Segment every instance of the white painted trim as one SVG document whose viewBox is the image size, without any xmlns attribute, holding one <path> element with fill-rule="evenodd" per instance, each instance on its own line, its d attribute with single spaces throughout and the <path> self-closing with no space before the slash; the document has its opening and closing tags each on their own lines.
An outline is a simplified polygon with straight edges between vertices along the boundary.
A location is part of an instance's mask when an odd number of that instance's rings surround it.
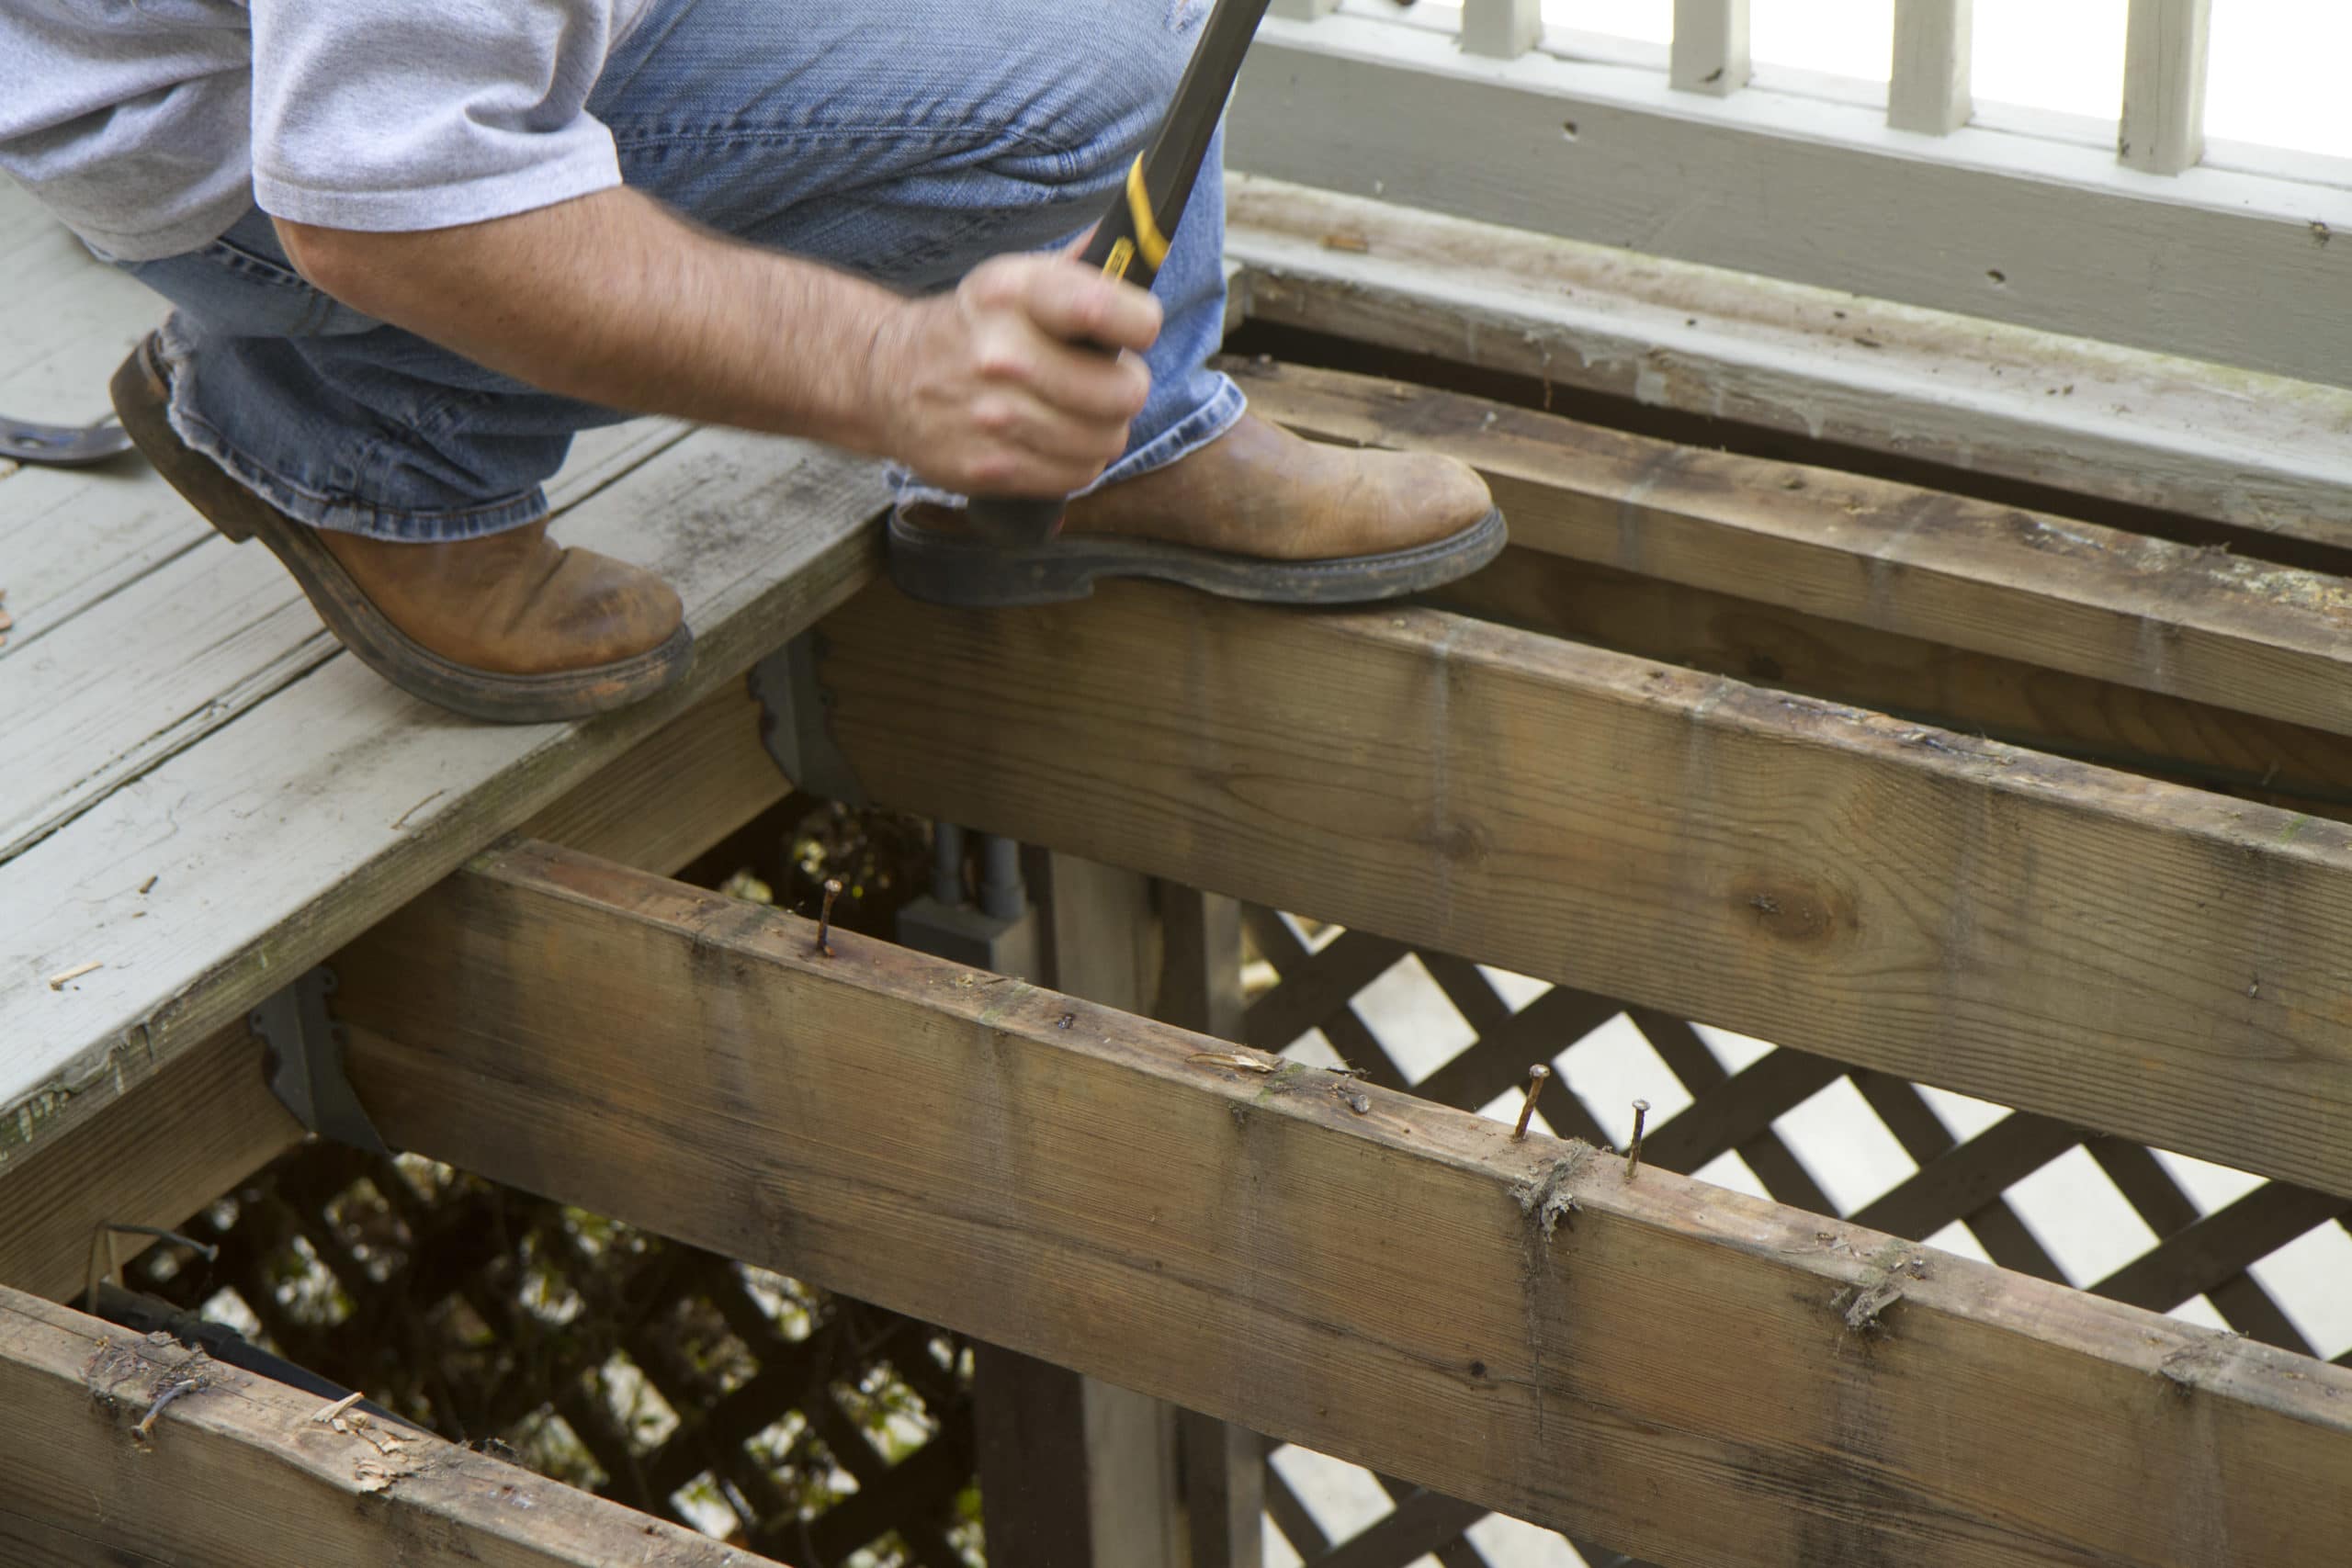
<svg viewBox="0 0 2352 1568">
<path fill-rule="evenodd" d="M 2153 174 L 2174 175 L 2197 165 L 2202 155 L 2209 28 L 2209 0 L 2132 0 L 2128 24 L 2124 87 L 2118 152 L 2127 165 Z"/>
<path fill-rule="evenodd" d="M 1450 38 L 1341 14 L 1310 24 L 1268 21 L 1246 66 L 1230 122 L 1231 166 L 1308 185 L 1654 254 L 2312 380 L 2352 384 L 2352 245 L 2321 242 L 2352 227 L 2352 191 L 2207 167 L 2157 177 L 2119 165 L 2111 151 L 1970 126 L 1928 139 L 1888 128 L 1883 110 L 1750 88 L 1724 99 L 1674 91 L 1652 70 L 1559 59 L 1542 49 L 1506 62 L 1464 55 Z"/>
<path fill-rule="evenodd" d="M 1462 48 L 1468 53 L 1508 59 L 1528 52 L 1543 33 L 1540 0 L 1464 0 L 1461 27 Z"/>
<path fill-rule="evenodd" d="M 1679 90 L 1721 96 L 1735 93 L 1747 85 L 1752 73 L 1748 0 L 1675 0 L 1670 73 L 1671 85 Z"/>
<path fill-rule="evenodd" d="M 1973 41 L 1973 0 L 1894 0 L 1892 60 L 1888 102 L 1888 123 L 1895 130 L 1941 136 L 1967 124 L 1972 113 L 1971 73 Z"/>
</svg>

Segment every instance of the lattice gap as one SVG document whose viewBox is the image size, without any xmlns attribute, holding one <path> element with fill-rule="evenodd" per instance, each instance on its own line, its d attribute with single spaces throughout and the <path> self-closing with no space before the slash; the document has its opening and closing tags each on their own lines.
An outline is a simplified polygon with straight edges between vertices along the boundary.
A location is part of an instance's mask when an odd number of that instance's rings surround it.
<svg viewBox="0 0 2352 1568">
<path fill-rule="evenodd" d="M 1555 1071 L 1537 1113 L 1549 1131 L 1615 1145 L 1630 1137 L 1634 1100 L 1650 1102 L 1645 1158 L 1704 1179 L 2306 1353 L 2352 1363 L 2352 1207 L 2339 1200 L 1951 1093 L 1471 964 L 1263 909 L 1249 910 L 1248 1041 L 1322 1066 L 1351 1065 L 1377 1081 L 1505 1121 L 1516 1116 L 1528 1064 L 1547 1060 Z M 1623 1556 L 1402 1488 L 1328 1457 L 1277 1448 L 1269 1469 L 1269 1563 L 1315 1565 L 1339 1554 L 1363 1568 L 1629 1568 Z"/>
</svg>

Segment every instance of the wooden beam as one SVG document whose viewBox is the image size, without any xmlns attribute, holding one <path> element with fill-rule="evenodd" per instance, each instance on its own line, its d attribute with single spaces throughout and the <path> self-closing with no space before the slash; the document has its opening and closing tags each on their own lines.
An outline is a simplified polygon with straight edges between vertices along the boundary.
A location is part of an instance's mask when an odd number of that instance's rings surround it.
<svg viewBox="0 0 2352 1568">
<path fill-rule="evenodd" d="M 1431 601 L 1489 620 L 1900 716 L 1933 726 L 2322 816 L 2352 819 L 2352 737 L 2282 723 L 1987 654 L 1511 546 L 1497 567 L 1440 591 Z"/>
<path fill-rule="evenodd" d="M 1448 451 L 1477 466 L 1495 488 L 1518 545 L 1917 637 L 2342 733 L 2352 732 L 2352 581 L 1900 483 L 1664 442 L 1505 405 L 1398 383 L 1290 367 L 1238 366 L 1235 371 L 1259 412 L 1323 438 Z"/>
<path fill-rule="evenodd" d="M 1888 123 L 1895 130 L 1946 136 L 1968 122 L 1973 111 L 1971 86 L 1973 0 L 1894 0 Z"/>
<path fill-rule="evenodd" d="M 1003 1562 L 1064 1568 L 1186 1568 L 1190 1517 L 1182 1490 L 1182 1411 L 1145 1394 L 992 1343 L 975 1344 L 975 1404 L 979 1482 L 990 1550 Z M 1134 1010 L 1146 992 L 1158 942 L 1145 880 L 1134 873 L 1048 852 L 1029 855 L 1028 881 L 1043 919 L 1047 975 L 1063 991 L 1118 1010 Z"/>
<path fill-rule="evenodd" d="M 1674 89 L 1725 96 L 1746 86 L 1751 73 L 1748 0 L 1674 0 L 1669 77 Z"/>
<path fill-rule="evenodd" d="M 669 874 L 688 863 L 752 818 L 784 798 L 794 786 L 761 742 L 762 710 L 744 680 L 730 681 L 628 750 L 523 825 L 520 834 L 565 845 L 626 864 Z"/>
<path fill-rule="evenodd" d="M 1532 1520 L 1675 1564 L 1763 1562 L 2302 1563 L 2324 1560 L 2352 1523 L 2352 1373 L 1648 1168 L 1628 1180 L 1622 1161 L 1371 1087 L 1361 1115 L 1306 1066 L 1259 1075 L 1198 1057 L 1233 1046 L 846 934 L 821 958 L 807 921 L 527 844 L 487 854 L 342 955 L 339 998 L 359 1091 L 391 1140 L 487 1175 L 760 1263 Z"/>
<path fill-rule="evenodd" d="M 240 1021 L 172 1059 L 130 1089 L 106 1115 L 79 1121 L 59 1136 L 0 1161 L 0 1285 L 62 1301 L 84 1292 L 95 1239 L 106 1222 L 173 1227 L 303 1140 L 304 1130 L 265 1087 L 263 1047 Z M 152 1244 L 145 1236 L 127 1233 L 117 1237 L 116 1255 L 129 1260 Z"/>
<path fill-rule="evenodd" d="M 2127 28 L 2124 86 L 2118 143 L 2120 161 L 2132 168 L 2158 175 L 2177 175 L 2201 162 L 2204 150 L 2203 126 L 2211 0 L 2131 0 Z"/>
<path fill-rule="evenodd" d="M 873 591 L 828 619 L 824 682 L 835 736 L 873 798 L 1451 953 L 2338 1193 L 2352 1195 L 2352 1054 L 2342 998 L 2352 994 L 2352 829 L 1430 610 L 1400 607 L 1306 617 L 1138 588 L 1047 613 L 940 615 Z"/>
<path fill-rule="evenodd" d="M 2352 454 L 2337 437 L 2352 422 L 2352 392 L 2278 376 L 2219 375 L 2211 366 L 2087 340 L 2087 318 L 2044 323 L 2052 332 L 1896 304 L 1765 276 L 1737 262 L 1706 266 L 1646 254 L 1637 234 L 1597 244 L 1252 175 L 1228 176 L 1227 257 L 1238 260 L 1250 318 L 1518 376 L 1533 384 L 1596 391 L 1656 407 L 2211 519 L 2262 539 L 2260 550 L 2352 545 Z M 1609 128 L 1570 107 L 1547 127 L 1555 143 L 1572 127 L 1579 152 Z M 1641 130 L 1620 128 L 1628 151 L 1647 145 Z M 1333 248 L 1331 235 L 1361 236 L 1365 249 Z M 1645 155 L 1625 178 L 1655 169 Z"/>
<path fill-rule="evenodd" d="M 27 1568 L 370 1568 L 458 1560 L 489 1568 L 605 1568 L 619 1563 L 750 1568 L 767 1560 L 412 1429 L 334 1427 L 313 1420 L 322 1400 L 11 1290 L 0 1293 L 0 1560 Z M 134 1430 L 164 1389 L 189 1379 L 199 1384 L 164 1405 L 145 1435 Z"/>
</svg>

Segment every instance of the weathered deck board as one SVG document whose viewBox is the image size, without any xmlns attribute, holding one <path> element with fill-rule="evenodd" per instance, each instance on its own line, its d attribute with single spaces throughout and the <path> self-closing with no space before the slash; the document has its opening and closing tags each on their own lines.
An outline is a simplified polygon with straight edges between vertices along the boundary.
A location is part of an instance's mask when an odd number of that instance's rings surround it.
<svg viewBox="0 0 2352 1568">
<path fill-rule="evenodd" d="M 1665 580 L 2328 730 L 2352 730 L 2352 581 L 1908 485 L 1669 443 L 1473 398 L 1324 370 L 1237 367 L 1237 375 L 1261 412 L 1325 439 L 1447 451 L 1487 474 L 1519 545 Z"/>
<path fill-rule="evenodd" d="M 870 570 L 881 488 L 875 466 L 804 444 L 708 430 L 596 494 L 574 514 L 568 536 L 659 570 L 680 589 L 701 641 L 694 675 L 665 698 L 575 727 L 484 727 L 445 716 L 400 694 L 346 656 L 336 655 L 254 709 L 94 804 L 72 826 L 0 866 L 0 1154 L 79 1118 L 220 1024 L 717 687 L 856 586 Z M 52 992 L 45 977 L 88 959 L 106 965 Z"/>
<path fill-rule="evenodd" d="M 168 311 L 168 304 L 135 280 L 99 261 L 12 183 L 0 184 L 0 274 L 7 277 L 11 290 L 0 310 L 6 316 L 5 353 L 0 353 L 0 410 L 46 423 L 66 424 L 94 422 L 108 413 L 107 378 L 130 348 Z M 0 458 L 0 473 L 10 466 Z"/>
<path fill-rule="evenodd" d="M 312 1421 L 325 1403 L 314 1395 L 127 1334 L 113 1325 L 0 1288 L 0 1556 L 17 1568 L 82 1568 L 88 1563 L 162 1568 L 389 1568 L 424 1562 L 463 1562 L 489 1568 L 608 1568 L 624 1562 L 661 1568 L 761 1568 L 768 1560 L 406 1427 L 375 1437 Z M 203 1385 L 167 1404 L 143 1440 L 132 1429 L 169 1380 L 186 1374 Z"/>
<path fill-rule="evenodd" d="M 50 620 L 64 607 L 54 604 L 21 613 L 17 653 L 0 687 L 0 730 L 38 764 L 0 775 L 0 863 L 304 674 L 339 650 L 292 579 L 266 549 L 234 547 L 205 525 L 144 467 L 132 492 L 85 491 L 87 511 L 103 513 L 110 501 L 125 501 L 143 513 L 177 511 L 198 532 L 193 542 L 143 572 L 126 560 L 117 580 L 85 579 L 107 595 L 60 622 Z M 548 491 L 552 503 L 566 508 L 684 438 L 686 426 L 650 420 L 591 433 Z M 70 525 L 51 530 L 44 552 L 51 558 L 82 558 L 89 548 Z"/>
<path fill-rule="evenodd" d="M 21 660 L 31 646 L 80 613 L 216 536 L 134 456 L 93 469 L 62 470 L 0 461 L 0 584 L 16 622 L 0 651 L 0 660 Z M 59 424 L 91 422 L 109 413 L 107 382 L 125 354 L 167 312 L 168 304 L 133 280 L 97 261 L 12 185 L 0 188 L 0 263 L 11 283 L 0 362 L 0 411 Z M 642 421 L 582 435 L 565 469 L 548 488 L 559 509 L 685 432 L 675 421 Z"/>
<path fill-rule="evenodd" d="M 2213 519 L 2256 534 L 2340 548 L 2352 544 L 2352 391 L 1577 242 L 1255 176 L 1229 180 L 1228 255 L 1241 262 L 1250 316 L 1694 413 Z"/>
<path fill-rule="evenodd" d="M 1546 1525 L 1607 1540 L 1663 1562 L 2300 1564 L 2324 1560 L 2352 1525 L 2352 1373 L 1679 1177 L 1603 1156 L 1557 1169 L 1569 1145 L 1372 1087 L 1359 1116 L 1317 1067 L 1245 1075 L 1194 1055 L 1229 1044 L 851 935 L 818 957 L 808 921 L 528 843 L 488 854 L 337 957 L 355 1082 L 391 1140 L 503 1180 L 838 1289 Z M 1876 1286 L 1889 1300 L 1849 1325 L 1845 1292 Z M 1575 1205 L 1544 1218 L 1545 1182 Z"/>
<path fill-rule="evenodd" d="M 261 1044 L 239 1019 L 169 1059 L 106 1110 L 0 1166 L 0 1285 L 60 1300 L 81 1292 L 100 1221 L 173 1226 L 300 1140 L 303 1132 L 264 1084 Z M 629 749 L 534 818 L 522 830 L 628 864 L 667 874 L 695 857 L 789 789 L 759 740 L 761 711 L 742 683 L 729 682 Z M 149 1244 L 141 1235 L 117 1237 L 119 1257 L 133 1258 Z"/>
<path fill-rule="evenodd" d="M 939 615 L 877 588 L 827 621 L 820 674 L 834 733 L 868 793 L 884 803 L 1317 916 L 2302 1184 L 2352 1196 L 2352 828 L 1438 612 L 1406 608 L 1306 617 L 1131 587 L 1049 613 Z"/>
</svg>

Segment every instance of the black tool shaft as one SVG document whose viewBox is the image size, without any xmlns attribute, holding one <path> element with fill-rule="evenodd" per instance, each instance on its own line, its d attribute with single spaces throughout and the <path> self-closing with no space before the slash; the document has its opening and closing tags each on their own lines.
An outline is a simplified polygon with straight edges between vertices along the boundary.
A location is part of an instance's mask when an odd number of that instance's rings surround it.
<svg viewBox="0 0 2352 1568">
<path fill-rule="evenodd" d="M 1109 204 L 1080 259 L 1113 276 L 1149 287 L 1156 279 L 1167 238 L 1173 235 L 1185 211 L 1202 164 L 1268 0 L 1217 0 L 1154 141 Z M 972 498 L 967 514 L 969 525 L 984 537 L 1007 544 L 1041 544 L 1059 530 L 1068 498 Z"/>
</svg>

